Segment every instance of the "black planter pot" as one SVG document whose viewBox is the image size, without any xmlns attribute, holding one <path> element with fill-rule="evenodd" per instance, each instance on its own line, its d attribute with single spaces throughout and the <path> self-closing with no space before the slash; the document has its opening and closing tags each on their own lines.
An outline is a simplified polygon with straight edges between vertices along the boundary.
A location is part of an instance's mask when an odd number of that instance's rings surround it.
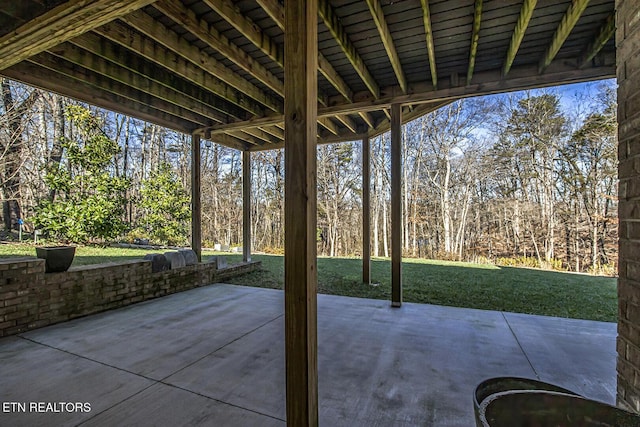
<svg viewBox="0 0 640 427">
<path fill-rule="evenodd" d="M 480 419 L 482 427 L 552 426 L 581 427 L 637 427 L 640 423 L 640 416 L 610 405 L 577 396 L 557 392 L 538 390 L 516 390 L 493 394 L 482 402 L 480 408 Z"/>
<path fill-rule="evenodd" d="M 36 253 L 38 258 L 45 260 L 45 273 L 62 272 L 68 270 L 72 263 L 75 255 L 75 246 L 52 246 L 48 247 L 36 247 Z"/>
<path fill-rule="evenodd" d="M 486 380 L 479 384 L 474 393 L 474 409 L 477 427 L 557 426 L 613 427 L 640 426 L 640 416 L 610 405 L 584 398 L 571 391 L 558 386 L 531 379 L 510 377 L 499 377 Z"/>
<path fill-rule="evenodd" d="M 577 395 L 576 393 L 558 386 L 533 379 L 517 377 L 494 377 L 486 380 L 480 383 L 476 388 L 474 395 L 474 410 L 477 426 L 482 427 L 482 423 L 480 420 L 480 406 L 483 401 L 492 395 L 508 391 L 521 390 L 536 390 L 557 392 L 572 395 Z"/>
</svg>

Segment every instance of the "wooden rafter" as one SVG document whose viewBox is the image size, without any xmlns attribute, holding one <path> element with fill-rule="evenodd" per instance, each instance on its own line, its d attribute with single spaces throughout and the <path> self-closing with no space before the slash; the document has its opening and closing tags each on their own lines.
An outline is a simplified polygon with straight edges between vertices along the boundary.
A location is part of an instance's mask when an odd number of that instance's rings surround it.
<svg viewBox="0 0 640 427">
<path fill-rule="evenodd" d="M 346 100 L 352 100 L 353 93 L 346 83 L 333 67 L 329 61 L 320 52 L 318 55 L 318 67 L 320 72 L 339 93 L 343 95 Z M 276 0 L 257 0 L 258 3 L 272 19 L 280 29 L 284 31 L 284 7 Z"/>
<path fill-rule="evenodd" d="M 415 91 L 405 95 L 392 95 L 396 93 L 400 93 L 399 88 L 388 88 L 383 91 L 391 95 L 376 99 L 365 99 L 365 92 L 356 94 L 354 98 L 364 100 L 356 102 L 341 104 L 337 102 L 327 107 L 319 108 L 317 113 L 318 117 L 328 117 L 340 114 L 358 114 L 364 112 L 384 110 L 394 103 L 407 104 L 415 104 L 434 103 L 470 97 L 508 92 L 536 88 L 554 86 L 559 82 L 568 83 L 573 83 L 597 80 L 615 77 L 615 66 L 601 67 L 585 70 L 580 72 L 576 71 L 575 66 L 562 65 L 554 66 L 543 76 L 535 74 L 538 66 L 518 69 L 524 76 L 517 78 L 513 77 L 505 81 L 497 71 L 477 73 L 473 84 L 467 86 L 449 87 L 444 87 L 434 91 L 430 85 L 419 86 L 415 85 Z M 201 131 L 216 134 L 233 128 L 260 127 L 279 124 L 283 122 L 285 116 L 274 114 L 267 117 L 252 119 L 245 121 L 216 126 Z"/>
<path fill-rule="evenodd" d="M 518 20 L 514 29 L 510 43 L 502 69 L 502 74 L 506 77 L 511 68 L 524 36 L 536 5 L 537 0 L 524 0 L 523 6 L 522 6 Z"/>
<path fill-rule="evenodd" d="M 318 118 L 318 124 L 320 125 L 334 135 L 338 135 L 339 131 L 336 124 L 333 122 L 327 117 L 322 117 L 324 118 Z"/>
<path fill-rule="evenodd" d="M 261 144 L 269 144 L 276 143 L 282 141 L 282 139 L 276 137 L 258 128 L 252 128 L 246 129 L 243 132 L 259 140 Z"/>
<path fill-rule="evenodd" d="M 357 134 L 357 126 L 355 122 L 347 115 L 335 115 L 336 119 L 341 122 L 344 126 L 352 132 Z"/>
<path fill-rule="evenodd" d="M 399 85 L 405 94 L 407 91 L 407 83 L 395 45 L 390 31 L 386 22 L 385 16 L 381 6 L 378 0 L 367 0 L 367 4 L 372 15 L 375 24 L 377 28 L 397 79 Z"/>
<path fill-rule="evenodd" d="M 328 0 L 318 0 L 318 11 L 324 22 L 352 65 L 371 93 L 375 98 L 379 98 L 380 94 L 380 90 L 378 85 L 354 46 L 348 36 Z"/>
<path fill-rule="evenodd" d="M 64 43 L 47 51 L 57 57 L 87 69 L 99 75 L 153 96 L 162 101 L 196 114 L 211 121 L 220 123 L 224 122 L 225 115 L 204 103 L 194 101 L 188 98 L 179 98 L 179 93 L 171 85 L 161 84 L 133 70 L 127 69 L 93 54 L 70 43 Z"/>
<path fill-rule="evenodd" d="M 27 60 L 39 65 L 79 81 L 83 81 L 91 85 L 96 89 L 111 93 L 126 99 L 132 102 L 141 102 L 147 105 L 152 105 L 158 110 L 164 112 L 173 116 L 182 118 L 197 124 L 203 124 L 207 122 L 214 124 L 216 121 L 197 113 L 191 111 L 162 98 L 163 93 L 158 93 L 157 87 L 144 89 L 138 86 L 144 82 L 136 82 L 135 85 L 123 83 L 117 80 L 118 76 L 109 77 L 105 74 L 99 74 L 78 66 L 65 59 L 44 52 L 32 56 Z"/>
<path fill-rule="evenodd" d="M 538 69 L 539 74 L 542 74 L 551 63 L 557 54 L 589 3 L 589 0 L 573 0 L 562 19 L 554 34 L 552 39 L 543 57 L 541 58 Z"/>
<path fill-rule="evenodd" d="M 265 126 L 259 129 L 263 130 L 266 134 L 267 133 L 279 139 L 280 140 L 284 140 L 284 131 L 278 127 L 276 126 Z"/>
<path fill-rule="evenodd" d="M 471 84 L 472 79 L 474 70 L 478 44 L 479 40 L 479 34 L 481 25 L 482 17 L 482 7 L 483 3 L 482 0 L 475 0 L 474 15 L 471 44 L 470 51 L 468 68 L 466 80 L 467 85 Z"/>
<path fill-rule="evenodd" d="M 280 4 L 278 0 L 255 0 L 258 4 L 270 17 L 277 25 L 284 32 L 284 18 L 285 20 L 284 11 L 284 7 Z"/>
<path fill-rule="evenodd" d="M 144 95 L 136 101 L 109 91 L 101 90 L 81 79 L 79 74 L 74 78 L 26 60 L 2 71 L 2 75 L 42 88 L 66 95 L 112 111 L 116 111 L 172 129 L 187 133 L 194 131 L 197 126 L 184 118 L 165 113 L 148 104 L 144 104 Z"/>
<path fill-rule="evenodd" d="M 270 58 L 277 63 L 280 67 L 284 67 L 284 53 L 283 48 L 262 32 L 260 27 L 238 10 L 230 0 L 204 0 L 204 3 L 217 13 Z"/>
<path fill-rule="evenodd" d="M 428 53 L 430 70 L 431 74 L 431 79 L 434 89 L 437 89 L 438 86 L 437 71 L 435 53 L 435 48 L 433 38 L 433 34 L 431 22 L 431 18 L 428 0 L 421 0 L 421 4 L 423 13 L 423 21 L 425 30 L 426 38 L 427 49 Z"/>
<path fill-rule="evenodd" d="M 156 1 L 153 6 L 174 21 L 183 25 L 196 36 L 212 48 L 222 54 L 252 76 L 264 84 L 280 96 L 284 96 L 284 84 L 263 66 L 244 51 L 230 41 L 212 26 L 197 17 L 193 11 L 186 7 L 180 2 L 176 2 L 165 0 Z"/>
<path fill-rule="evenodd" d="M 95 91 L 79 98 L 86 100 L 95 95 L 104 106 L 107 99 L 117 99 L 136 115 L 132 105 L 140 108 L 147 121 L 156 111 L 160 121 L 180 130 L 213 129 L 214 134 L 226 130 L 255 148 L 283 142 L 284 81 L 276 65 L 284 62 L 282 35 L 285 20 L 283 0 L 256 0 L 252 3 L 233 0 L 204 0 L 198 3 L 167 0 L 132 0 L 124 7 L 122 0 L 22 0 L 0 4 L 0 20 L 5 23 L 0 35 L 0 70 L 11 63 L 3 60 L 23 55 L 21 73 L 26 70 L 41 71 L 52 80 L 59 76 L 67 87 L 86 78 L 84 89 Z M 587 4 L 589 0 L 571 0 L 561 7 L 539 7 L 537 0 L 520 0 L 489 19 L 486 2 L 475 0 L 473 26 L 466 49 L 450 36 L 463 34 L 458 24 L 471 17 L 452 2 L 422 0 L 397 6 L 382 0 L 366 0 L 367 6 L 349 6 L 350 2 L 318 0 L 320 8 L 315 17 L 328 25 L 336 42 L 327 47 L 328 58 L 318 52 L 318 78 L 334 87 L 318 96 L 319 119 L 317 134 L 322 142 L 337 141 L 375 131 L 388 122 L 390 105 L 400 103 L 420 110 L 424 105 L 479 93 L 491 93 L 551 85 L 563 79 L 573 82 L 613 76 L 612 37 L 616 27 L 611 5 Z M 373 31 L 380 36 L 366 42 L 367 51 L 378 52 L 384 47 L 386 54 L 366 65 L 375 83 L 391 79 L 376 95 L 365 83 L 355 94 L 339 73 L 358 69 L 343 51 L 357 48 L 355 31 Z M 397 50 L 405 35 L 414 38 L 405 42 L 417 48 L 415 35 L 426 34 L 431 76 L 424 68 L 400 63 Z M 497 61 L 482 62 L 487 71 L 475 70 L 478 42 L 497 43 L 496 33 L 506 34 L 510 40 Z M 576 30 L 586 31 L 583 19 L 593 22 L 578 49 L 569 49 L 567 42 L 577 37 Z M 391 10 L 395 22 L 415 16 L 424 20 L 417 28 L 391 25 Z M 269 19 L 253 22 L 247 12 L 257 5 L 264 9 L 257 14 Z M 528 39 L 534 11 L 538 17 L 535 37 Z M 543 39 L 545 53 L 531 57 Z M 403 83 L 398 70 L 407 72 L 411 85 Z M 51 87 L 44 79 L 34 79 L 44 87 Z M 485 30 L 494 36 L 479 41 Z M 241 32 L 227 32 L 228 23 Z M 215 12 L 200 8 L 205 1 Z M 113 108 L 122 112 L 124 108 L 113 102 Z M 364 49 L 356 53 L 369 60 Z M 387 74 L 391 63 L 395 75 Z M 349 15 L 349 26 L 341 18 Z M 42 52 L 43 44 L 54 43 Z M 139 92 L 143 101 L 134 100 Z M 330 50 L 336 44 L 339 52 Z M 404 116 L 413 111 L 404 109 Z"/>
<path fill-rule="evenodd" d="M 145 6 L 153 2 L 155 0 L 132 0 L 124 2 L 120 0 L 69 0 L 21 26 L 17 29 L 0 38 L 0 70 L 9 67 L 37 53 L 42 52 L 56 45 Z"/>
<path fill-rule="evenodd" d="M 273 111 L 279 111 L 281 107 L 280 103 L 267 95 L 254 85 L 229 69 L 209 55 L 204 55 L 199 49 L 188 42 L 183 38 L 143 12 L 137 11 L 122 18 L 122 20 L 137 30 L 141 31 L 156 42 L 195 65 L 215 76 L 241 93 L 236 96 L 238 104 L 247 103 L 242 108 L 251 108 L 251 112 L 258 115 L 262 115 L 263 105 Z M 259 102 L 260 106 L 255 103 L 248 102 L 247 97 Z"/>
<path fill-rule="evenodd" d="M 353 92 L 327 59 L 323 55 L 319 53 L 318 58 L 318 62 L 319 70 L 321 73 L 338 92 L 347 100 L 353 100 Z"/>
<path fill-rule="evenodd" d="M 221 100 L 233 99 L 236 106 L 242 101 L 240 95 L 211 74 L 189 62 L 180 56 L 131 30 L 121 23 L 112 22 L 94 30 L 96 33 L 145 58 L 153 63 L 170 71 L 201 88 L 219 96 Z M 232 109 L 226 111 L 230 116 L 238 118 Z"/>
<path fill-rule="evenodd" d="M 266 35 L 260 31 L 258 26 L 246 16 L 242 15 L 238 9 L 231 3 L 227 0 L 216 1 L 210 0 L 204 0 L 206 4 L 221 16 L 237 30 L 250 40 L 253 44 L 259 48 L 280 66 L 284 67 L 283 56 L 283 48 Z M 347 85 L 323 56 L 318 54 L 318 63 L 320 71 L 338 90 L 346 99 L 351 99 L 351 92 Z M 326 129 L 334 135 L 338 134 L 337 126 L 330 119 L 326 118 L 318 121 L 318 124 Z M 323 96 L 319 93 L 319 100 L 325 106 L 327 101 L 323 101 Z M 281 15 L 275 12 L 274 16 L 279 19 Z M 276 5 L 272 3 L 270 8 L 274 9 Z M 279 26 L 284 24 L 280 22 Z"/>
<path fill-rule="evenodd" d="M 171 78 L 165 69 L 130 53 L 117 45 L 110 43 L 103 43 L 98 35 L 91 33 L 87 33 L 68 42 L 122 68 L 122 73 L 130 73 L 144 77 L 170 90 L 175 91 L 176 97 L 183 97 L 179 101 L 189 108 L 203 108 L 207 110 L 209 116 L 220 122 L 227 122 L 230 110 L 234 115 L 242 115 L 242 111 L 238 108 L 229 110 L 231 106 L 208 91 L 204 91 L 183 79 L 179 78 Z M 61 48 L 65 45 L 59 45 L 49 51 L 55 54 L 60 54 L 68 58 L 70 58 Z M 126 78 L 129 74 L 122 76 Z"/>
<path fill-rule="evenodd" d="M 280 141 L 275 141 L 269 138 L 267 138 L 256 129 L 245 129 L 247 130 L 229 132 L 228 134 L 237 138 L 245 142 L 251 146 L 261 146 L 268 145 L 275 142 L 279 142 Z"/>
<path fill-rule="evenodd" d="M 590 62 L 600 51 L 613 36 L 615 33 L 615 14 L 610 14 L 605 22 L 600 28 L 595 38 L 587 47 L 581 56 L 579 63 L 579 68 L 585 68 Z"/>
<path fill-rule="evenodd" d="M 358 112 L 358 114 L 365 122 L 369 128 L 371 128 L 375 127 L 374 119 L 373 118 L 370 113 L 366 112 Z"/>
<path fill-rule="evenodd" d="M 218 134 L 214 136 L 206 139 L 209 139 L 216 143 L 243 151 L 247 150 L 251 145 L 245 141 L 232 135 L 226 134 Z"/>
<path fill-rule="evenodd" d="M 422 104 L 415 106 L 411 111 L 408 106 L 402 115 L 403 123 L 407 123 L 434 111 L 452 102 L 452 101 L 437 102 L 439 103 Z M 368 137 L 373 138 L 389 131 L 391 124 L 391 119 L 384 119 L 373 129 L 368 132 Z"/>
</svg>

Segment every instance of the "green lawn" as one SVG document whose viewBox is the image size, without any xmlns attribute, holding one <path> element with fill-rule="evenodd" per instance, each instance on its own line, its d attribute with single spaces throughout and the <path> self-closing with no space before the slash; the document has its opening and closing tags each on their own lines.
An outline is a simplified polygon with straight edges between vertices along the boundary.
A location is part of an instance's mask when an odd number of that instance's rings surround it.
<svg viewBox="0 0 640 427">
<path fill-rule="evenodd" d="M 403 264 L 403 301 L 408 302 L 428 303 L 451 306 L 525 313 L 552 316 L 616 322 L 617 318 L 616 278 L 530 269 L 445 261 L 404 259 Z M 361 284 L 361 260 L 352 258 L 318 258 L 318 286 L 321 293 L 390 300 L 391 290 L 391 267 L 389 259 L 373 259 L 371 277 L 377 286 Z M 229 283 L 282 289 L 283 283 L 283 256 L 254 255 L 253 259 L 263 261 L 262 270 L 228 280 Z"/>
<path fill-rule="evenodd" d="M 403 301 L 463 307 L 615 322 L 617 318 L 616 278 L 528 269 L 443 261 L 405 259 L 403 263 Z M 390 279 L 391 268 L 389 259 L 373 259 L 371 277 L 376 285 L 365 285 L 361 283 L 361 260 L 356 258 L 318 258 L 319 293 L 381 299 L 390 299 Z M 263 266 L 261 270 L 231 279 L 226 282 L 241 285 L 283 289 L 284 261 L 283 256 L 265 255 L 254 255 L 252 259 L 262 261 Z M 137 259 L 152 251 L 137 249 L 81 247 L 77 249 L 74 265 L 84 265 L 118 260 Z M 1 244 L 0 257 L 34 255 L 33 245 Z M 241 260 L 240 254 L 226 254 L 230 264 Z M 204 252 L 205 259 L 215 253 Z"/>
</svg>

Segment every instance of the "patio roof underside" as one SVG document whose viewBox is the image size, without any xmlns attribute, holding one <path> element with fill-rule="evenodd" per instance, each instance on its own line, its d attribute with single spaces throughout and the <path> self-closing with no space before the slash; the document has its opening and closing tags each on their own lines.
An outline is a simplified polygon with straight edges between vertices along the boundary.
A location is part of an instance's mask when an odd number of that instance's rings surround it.
<svg viewBox="0 0 640 427">
<path fill-rule="evenodd" d="M 126 2 L 114 0 L 25 0 L 18 2 L 0 2 L 0 74 L 24 82 L 185 133 L 197 133 L 220 144 L 243 150 L 283 148 L 284 42 L 284 6 L 279 0 L 133 0 Z M 405 122 L 461 97 L 615 77 L 614 0 L 474 0 L 319 0 L 318 33 L 318 142 L 337 142 L 377 135 L 390 129 L 390 104 L 402 103 Z"/>
</svg>

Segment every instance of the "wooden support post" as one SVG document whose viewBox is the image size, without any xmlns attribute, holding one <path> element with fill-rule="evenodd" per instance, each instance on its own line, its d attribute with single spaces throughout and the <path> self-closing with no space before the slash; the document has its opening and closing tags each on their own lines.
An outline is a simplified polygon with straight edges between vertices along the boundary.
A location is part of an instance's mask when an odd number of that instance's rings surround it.
<svg viewBox="0 0 640 427">
<path fill-rule="evenodd" d="M 243 262 L 251 262 L 251 152 L 245 150 L 243 153 L 243 228 Z"/>
<path fill-rule="evenodd" d="M 367 284 L 371 283 L 370 275 L 371 267 L 371 259 L 370 255 L 371 235 L 370 230 L 371 226 L 370 215 L 370 146 L 369 137 L 367 136 L 362 139 L 362 193 L 363 215 L 363 283 Z"/>
<path fill-rule="evenodd" d="M 285 317 L 286 401 L 287 426 L 318 426 L 317 343 L 317 259 L 316 234 L 317 212 L 316 178 L 317 88 L 317 27 L 318 7 L 317 0 L 286 0 L 285 5 L 285 70 L 284 75 L 285 91 Z"/>
<path fill-rule="evenodd" d="M 191 201 L 192 215 L 191 219 L 192 233 L 191 245 L 198 258 L 198 262 L 201 262 L 201 162 L 200 139 L 200 135 L 193 133 L 191 144 Z"/>
<path fill-rule="evenodd" d="M 401 194 L 401 182 L 402 176 L 401 169 L 402 161 L 401 157 L 402 147 L 401 121 L 401 104 L 392 104 L 391 113 L 391 239 L 392 273 L 392 307 L 401 307 L 402 299 L 401 264 L 402 258 L 402 217 Z"/>
</svg>

